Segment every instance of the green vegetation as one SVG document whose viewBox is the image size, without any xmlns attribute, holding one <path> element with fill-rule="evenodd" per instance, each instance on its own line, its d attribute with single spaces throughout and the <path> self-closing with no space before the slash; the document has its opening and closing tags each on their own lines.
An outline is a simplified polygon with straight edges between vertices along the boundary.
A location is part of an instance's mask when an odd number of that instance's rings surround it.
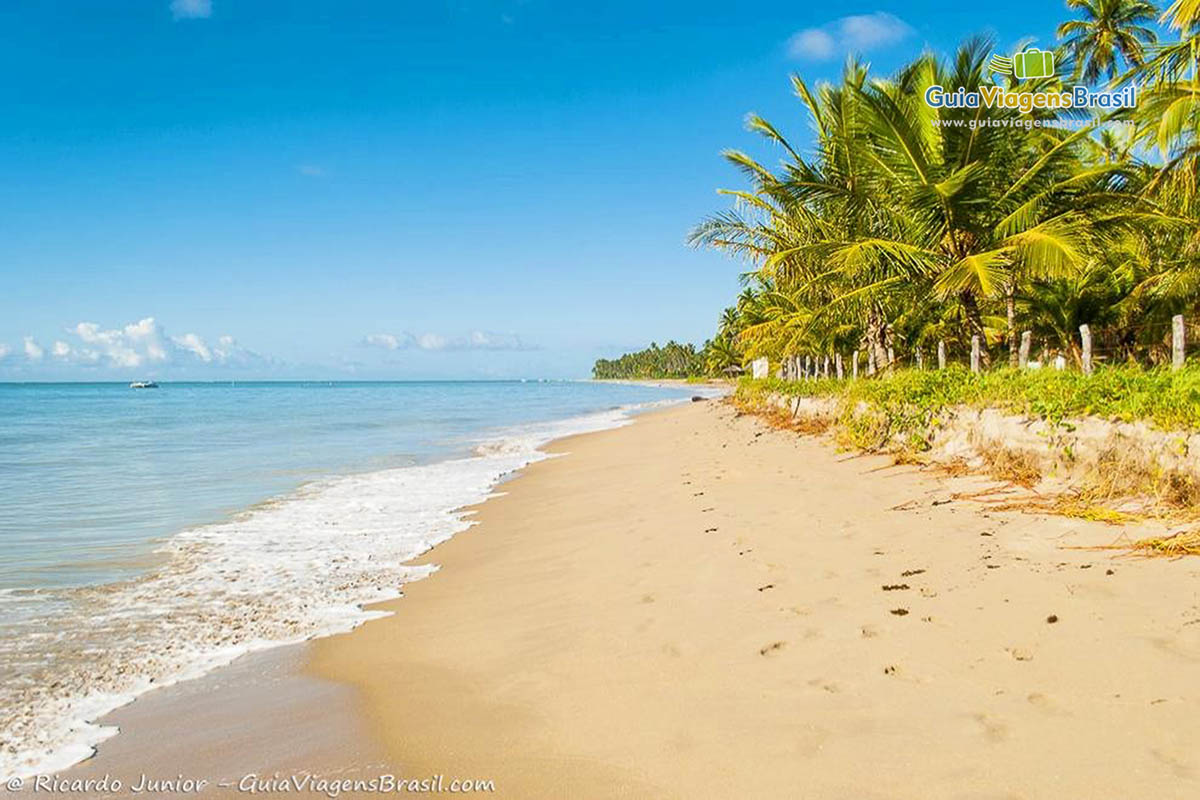
<svg viewBox="0 0 1200 800">
<path fill-rule="evenodd" d="M 1200 319 L 1200 19 L 1200 0 L 1178 0 L 1161 18 L 1178 40 L 1159 42 L 1151 24 L 1159 10 L 1142 0 L 1067 0 L 1077 17 L 1059 26 L 1061 76 L 1022 81 L 988 72 L 992 41 L 966 40 L 948 60 L 928 52 L 889 76 L 872 75 L 865 63 L 849 60 L 840 83 L 811 86 L 797 74 L 791 84 L 815 134 L 810 148 L 795 145 L 767 120 L 752 114 L 747 125 L 782 155 L 774 169 L 743 152 L 727 151 L 726 158 L 746 177 L 746 188 L 726 191 L 733 206 L 696 227 L 690 242 L 724 251 L 748 265 L 743 293 L 721 315 L 717 336 L 726 364 L 865 350 L 884 371 L 930 357 L 942 341 L 952 362 L 965 362 L 973 336 L 980 339 L 984 366 L 1017 365 L 1020 331 L 1033 332 L 1033 360 L 1080 362 L 1080 324 L 1090 325 L 1100 372 L 1093 380 L 1044 371 L 1026 376 L 1004 374 L 972 382 L 961 373 L 903 375 L 874 389 L 862 381 L 849 392 L 950 394 L 1064 412 L 1127 414 L 1194 426 L 1193 403 L 1193 379 L 1136 370 L 1109 373 L 1115 364 L 1151 367 L 1169 362 L 1170 318 L 1177 313 Z M 1079 109 L 931 108 L 923 99 L 929 86 L 975 91 L 998 80 L 1011 92 L 1059 92 L 1079 81 L 1114 89 L 1137 81 L 1140 107 L 1090 118 Z M 1110 394 L 1135 392 L 1126 402 Z"/>
<path fill-rule="evenodd" d="M 1047 370 L 1025 371 L 1002 369 L 974 375 L 959 366 L 940 371 L 903 370 L 879 380 L 838 381 L 830 379 L 809 381 L 755 380 L 743 379 L 738 388 L 738 399 L 754 404 L 770 393 L 804 397 L 833 398 L 844 425 L 858 425 L 849 418 L 864 403 L 875 423 L 884 423 L 889 433 L 923 437 L 944 410 L 955 406 L 992 407 L 1057 423 L 1087 415 L 1119 421 L 1145 420 L 1164 430 L 1200 431 L 1200 367 L 1175 372 L 1127 367 L 1105 369 L 1090 377 L 1077 372 Z M 877 447 L 878 441 L 858 441 L 859 445 Z"/>
<path fill-rule="evenodd" d="M 597 379 L 684 379 L 706 375 L 705 356 L 703 352 L 698 352 L 693 344 L 681 344 L 671 341 L 661 348 L 654 342 L 645 350 L 626 354 L 614 360 L 600 359 L 595 362 L 592 376 Z"/>
</svg>

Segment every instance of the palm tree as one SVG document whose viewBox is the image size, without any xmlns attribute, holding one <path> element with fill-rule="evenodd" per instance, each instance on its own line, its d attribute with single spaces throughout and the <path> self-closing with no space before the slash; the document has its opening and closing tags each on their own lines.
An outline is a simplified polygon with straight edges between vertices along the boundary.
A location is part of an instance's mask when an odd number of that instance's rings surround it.
<svg viewBox="0 0 1200 800">
<path fill-rule="evenodd" d="M 1147 47 L 1157 43 L 1157 35 L 1146 23 L 1152 23 L 1158 12 L 1155 6 L 1144 0 L 1067 0 L 1068 9 L 1083 11 L 1083 18 L 1063 22 L 1057 29 L 1057 38 L 1065 40 L 1063 45 L 1075 63 L 1074 76 L 1095 84 L 1102 76 L 1111 81 L 1118 75 L 1121 59 L 1129 68 L 1144 64 Z"/>
<path fill-rule="evenodd" d="M 888 178 L 885 189 L 907 218 L 914 219 L 917 238 L 900 243 L 935 276 L 933 291 L 943 299 L 957 298 L 970 334 L 986 339 L 982 301 L 1003 298 L 1010 364 L 1017 365 L 1016 298 L 1032 279 L 1065 277 L 1081 267 L 1104 218 L 1122 198 L 1110 189 L 1117 165 L 1082 166 L 1081 157 L 1092 125 L 1072 132 L 1057 128 L 1024 126 L 1024 119 L 1014 111 L 994 108 L 930 109 L 923 98 L 932 85 L 976 91 L 984 84 L 990 41 L 974 38 L 961 46 L 949 66 L 927 54 L 903 70 L 893 82 L 877 82 L 865 92 L 879 164 Z M 1011 91 L 1036 91 L 1057 88 L 1053 79 L 1010 85 Z M 1052 111 L 1042 117 L 1052 122 Z"/>
<path fill-rule="evenodd" d="M 760 289 L 746 305 L 740 336 L 749 356 L 828 351 L 864 339 L 877 364 L 887 364 L 897 334 L 911 347 L 936 332 L 941 337 L 956 317 L 962 339 L 978 335 L 985 343 L 990 326 L 1006 328 L 1011 363 L 1017 362 L 1017 301 L 1033 280 L 1064 279 L 1083 267 L 1098 242 L 1120 230 L 1121 210 L 1130 193 L 1119 191 L 1124 163 L 1085 163 L 1094 124 L 1075 131 L 1025 125 L 1026 118 L 1011 109 L 933 109 L 925 102 L 926 90 L 935 85 L 970 92 L 985 85 L 991 42 L 980 38 L 963 44 L 948 65 L 931 55 L 922 56 L 889 80 L 867 80 L 864 67 L 851 60 L 839 86 L 822 85 L 814 92 L 797 76 L 792 82 L 811 119 L 818 138 L 812 156 L 804 158 L 769 122 L 752 116 L 749 126 L 783 149 L 785 158 L 776 172 L 738 152 L 726 155 L 750 180 L 750 191 L 733 191 L 735 209 L 705 221 L 693 234 L 692 243 L 714 246 L 752 261 Z M 1057 79 L 1009 85 L 1012 92 L 1058 89 Z M 1004 302 L 1004 320 L 996 326 L 986 312 L 997 299 Z M 1055 111 L 1042 110 L 1039 121 L 1053 123 Z"/>
</svg>

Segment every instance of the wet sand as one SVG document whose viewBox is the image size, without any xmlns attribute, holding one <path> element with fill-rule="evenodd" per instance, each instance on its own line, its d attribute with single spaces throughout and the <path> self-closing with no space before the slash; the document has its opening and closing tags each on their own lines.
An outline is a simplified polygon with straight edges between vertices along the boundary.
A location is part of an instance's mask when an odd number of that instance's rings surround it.
<svg viewBox="0 0 1200 800">
<path fill-rule="evenodd" d="M 155 692 L 111 716 L 123 731 L 67 776 L 182 774 L 229 780 L 251 772 L 361 777 L 382 774 L 495 780 L 493 797 L 530 798 L 1179 798 L 1200 796 L 1200 684 L 1200 560 L 1142 560 L 1079 548 L 1147 532 L 1064 518 L 997 511 L 957 496 L 996 484 L 982 477 L 957 478 L 836 451 L 827 441 L 776 431 L 715 401 L 644 415 L 627 428 L 561 440 L 549 449 L 565 455 L 530 466 L 476 510 L 477 525 L 425 555 L 441 569 L 384 606 L 395 613 L 347 634 L 242 660 L 202 680 Z M 232 787 L 206 794 L 243 796 Z"/>
</svg>

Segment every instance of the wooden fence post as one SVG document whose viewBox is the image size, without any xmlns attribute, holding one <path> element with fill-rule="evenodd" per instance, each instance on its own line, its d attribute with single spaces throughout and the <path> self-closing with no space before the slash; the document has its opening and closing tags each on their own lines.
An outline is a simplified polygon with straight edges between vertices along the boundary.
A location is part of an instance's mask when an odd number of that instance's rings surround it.
<svg viewBox="0 0 1200 800">
<path fill-rule="evenodd" d="M 923 371 L 923 355 L 922 350 L 919 346 L 915 352 L 916 362 L 916 366 L 919 371 Z"/>
<path fill-rule="evenodd" d="M 876 362 L 876 355 L 874 346 L 868 346 L 867 373 L 868 376 L 874 376 L 877 367 Z"/>
<path fill-rule="evenodd" d="M 980 373 L 980 337 L 974 334 L 971 339 L 971 344 L 970 367 L 972 373 Z"/>
<path fill-rule="evenodd" d="M 835 367 L 836 377 L 839 381 L 844 379 L 843 361 L 841 353 L 835 353 Z"/>
<path fill-rule="evenodd" d="M 944 340 L 938 340 L 937 351 L 938 369 L 943 371 L 946 367 L 946 349 Z"/>
<path fill-rule="evenodd" d="M 859 367 L 860 351 L 856 349 L 853 354 L 852 365 L 852 379 L 857 379 L 859 374 Z"/>
<path fill-rule="evenodd" d="M 1172 370 L 1180 370 L 1184 365 L 1186 356 L 1185 345 L 1185 334 L 1184 317 L 1181 315 L 1175 315 L 1172 319 Z"/>
<path fill-rule="evenodd" d="M 822 377 L 828 379 L 830 374 L 830 358 L 827 354 L 824 358 L 823 363 Z"/>
<path fill-rule="evenodd" d="M 1031 344 L 1032 335 L 1030 331 L 1023 331 L 1020 339 L 1019 360 L 1019 368 L 1024 369 L 1028 366 Z"/>
<path fill-rule="evenodd" d="M 1082 370 L 1085 375 L 1091 375 L 1093 371 L 1092 339 L 1089 325 L 1085 324 L 1079 327 L 1082 347 Z"/>
<path fill-rule="evenodd" d="M 887 370 L 890 374 L 894 369 L 895 359 L 893 347 L 889 345 L 887 349 L 887 357 L 888 361 L 887 366 Z"/>
</svg>

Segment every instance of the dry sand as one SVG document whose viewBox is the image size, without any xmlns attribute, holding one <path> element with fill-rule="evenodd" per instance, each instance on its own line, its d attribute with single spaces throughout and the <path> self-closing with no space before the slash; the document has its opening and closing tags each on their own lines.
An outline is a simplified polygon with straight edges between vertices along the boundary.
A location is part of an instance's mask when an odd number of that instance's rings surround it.
<svg viewBox="0 0 1200 800">
<path fill-rule="evenodd" d="M 426 555 L 443 569 L 388 605 L 395 615 L 314 645 L 309 667 L 317 676 L 353 685 L 370 730 L 405 774 L 493 778 L 500 797 L 531 798 L 1182 798 L 1200 795 L 1200 560 L 1141 560 L 1067 547 L 1111 543 L 1123 530 L 1078 520 L 989 511 L 986 505 L 951 497 L 987 481 L 946 478 L 877 458 L 839 454 L 825 441 L 775 431 L 710 401 L 645 416 L 628 428 L 562 440 L 551 449 L 567 455 L 533 465 L 478 510 L 478 525 Z"/>
</svg>

